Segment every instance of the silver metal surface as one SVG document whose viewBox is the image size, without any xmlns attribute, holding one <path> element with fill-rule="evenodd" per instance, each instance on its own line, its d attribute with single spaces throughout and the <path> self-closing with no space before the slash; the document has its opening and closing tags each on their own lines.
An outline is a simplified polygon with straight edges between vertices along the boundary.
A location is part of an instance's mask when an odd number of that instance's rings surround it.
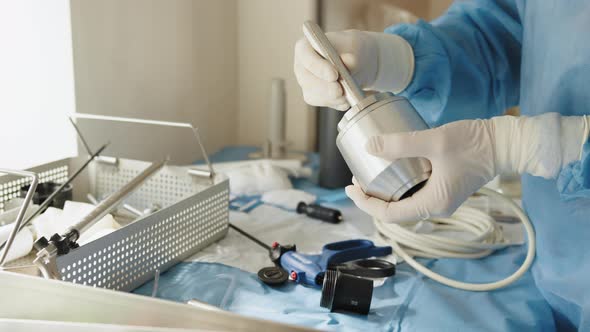
<svg viewBox="0 0 590 332">
<path fill-rule="evenodd" d="M 67 186 L 81 174 L 82 172 L 108 145 L 108 143 L 99 148 L 95 153 L 91 153 L 91 154 L 88 160 L 63 182 L 61 184 L 55 191 L 42 202 L 39 206 L 24 222 L 19 225 L 18 231 L 22 230 L 26 226 L 30 223 L 50 205 L 55 197 Z M 6 246 L 6 242 L 0 245 L 0 249 Z"/>
<path fill-rule="evenodd" d="M 349 167 L 364 191 L 369 195 L 387 201 L 396 201 L 416 185 L 428 179 L 431 173 L 431 163 L 425 158 L 409 158 L 401 159 L 391 162 L 371 155 L 365 149 L 366 142 L 371 136 L 400 132 L 405 132 L 428 129 L 427 125 L 407 100 L 401 97 L 397 97 L 390 93 L 383 93 L 376 96 L 369 96 L 370 100 L 364 103 L 370 105 L 358 110 L 354 117 L 349 120 L 344 118 L 339 125 L 339 133 L 337 137 L 337 145 Z"/>
<path fill-rule="evenodd" d="M 205 302 L 200 301 L 196 299 L 192 299 L 188 301 L 187 300 L 187 304 L 197 308 L 209 311 L 224 311 L 218 307 L 212 305 Z"/>
<path fill-rule="evenodd" d="M 167 159 L 151 165 L 138 175 L 119 189 L 111 194 L 104 200 L 99 203 L 94 210 L 68 229 L 66 232 L 75 231 L 81 234 L 115 208 L 127 197 L 133 193 L 140 186 L 163 167 L 167 163 Z"/>
<path fill-rule="evenodd" d="M 56 259 L 58 250 L 56 246 L 51 242 L 47 246 L 36 253 L 36 257 L 33 262 L 38 268 L 44 278 L 49 279 L 59 279 L 60 277 L 57 267 Z"/>
<path fill-rule="evenodd" d="M 16 175 L 31 178 L 30 186 L 28 191 L 17 215 L 16 222 L 15 220 L 14 226 L 5 244 L 4 249 L 0 258 L 0 268 L 3 267 L 6 260 L 7 255 L 18 232 L 21 228 L 21 225 L 27 209 L 30 203 L 33 198 L 37 186 L 39 181 L 38 175 L 34 172 L 24 171 L 5 169 L 0 168 L 0 173 Z"/>
<path fill-rule="evenodd" d="M 98 162 L 115 166 L 117 166 L 119 162 L 119 159 L 115 157 L 104 156 L 100 156 L 95 159 L 98 161 Z"/>
<path fill-rule="evenodd" d="M 155 270 L 163 271 L 226 235 L 229 222 L 229 183 L 225 175 L 215 173 L 196 129 L 189 124 L 107 117 L 106 121 L 112 121 L 160 125 L 176 128 L 190 128 L 189 135 L 195 138 L 207 164 L 207 177 L 190 175 L 187 166 L 168 166 L 161 169 L 122 202 L 148 212 L 122 228 L 73 250 L 66 254 L 57 256 L 55 246 L 51 242 L 40 256 L 29 255 L 26 263 L 33 261 L 45 277 L 97 287 L 129 291 L 151 279 Z M 76 186 L 75 190 L 88 187 L 93 197 L 108 197 L 150 166 L 148 162 L 117 157 L 117 164 L 98 162 L 89 163 L 88 185 Z M 62 182 L 67 181 L 69 158 L 31 168 L 43 182 L 49 181 Z M 7 202 L 20 195 L 20 189 L 28 180 L 11 174 L 0 177 L 0 213 L 4 210 Z M 91 119 L 104 117 L 76 114 Z"/>
<path fill-rule="evenodd" d="M 209 170 L 205 170 L 193 168 L 189 168 L 188 172 L 189 174 L 194 176 L 207 178 L 211 178 L 212 175 Z"/>
<path fill-rule="evenodd" d="M 141 217 L 144 213 L 140 211 L 132 206 L 126 203 L 125 203 L 121 205 L 121 208 L 129 213 L 135 217 Z M 98 199 L 95 198 L 92 194 L 88 193 L 86 197 L 90 203 L 94 205 L 98 205 L 100 203 Z"/>
<path fill-rule="evenodd" d="M 154 277 L 154 282 L 151 297 L 156 297 L 158 292 L 159 284 L 160 271 L 157 269 L 156 269 Z"/>
<path fill-rule="evenodd" d="M 126 124 L 145 125 L 163 128 L 167 127 L 172 128 L 182 128 L 190 130 L 193 138 L 195 139 L 202 157 L 206 163 L 212 178 L 215 173 L 204 146 L 200 137 L 200 134 L 197 128 L 188 123 L 174 122 L 149 120 L 133 118 L 120 117 L 88 114 L 76 113 L 70 116 L 74 120 L 80 119 L 91 120 L 94 126 L 101 122 L 111 122 L 121 124 Z M 85 133 L 85 138 L 80 138 L 85 141 L 88 141 L 89 133 Z M 110 149 L 114 149 L 113 145 Z M 124 158 L 128 158 L 127 156 L 123 156 Z"/>
<path fill-rule="evenodd" d="M 303 27 L 303 33 L 307 39 L 314 48 L 318 52 L 331 63 L 332 63 L 339 74 L 339 82 L 342 86 L 344 90 L 344 95 L 351 106 L 355 105 L 365 98 L 364 92 L 358 86 L 342 61 L 338 52 L 334 48 L 327 37 L 318 25 L 312 21 L 305 21 Z"/>
<path fill-rule="evenodd" d="M 132 290 L 153 278 L 156 270 L 164 271 L 203 248 L 223 237 L 228 232 L 229 216 L 229 181 L 222 180 L 204 189 L 197 187 L 198 193 L 187 196 L 174 204 L 163 208 L 99 239 L 73 250 L 68 254 L 57 257 L 57 267 L 61 280 L 98 287 L 128 291 Z M 160 184 L 161 179 L 169 180 L 168 175 L 162 174 L 168 167 L 158 174 L 159 178 L 151 178 L 152 183 L 134 194 L 150 197 L 151 186 Z M 179 194 L 183 196 L 183 187 L 176 187 Z"/>
<path fill-rule="evenodd" d="M 303 32 L 307 39 L 320 54 L 334 65 L 340 76 L 339 81 L 344 90 L 344 94 L 351 107 L 344 115 L 338 126 L 337 145 L 351 171 L 367 194 L 388 201 L 396 201 L 402 198 L 404 194 L 420 183 L 428 179 L 431 173 L 431 166 L 429 161 L 423 158 L 412 158 L 402 159 L 391 162 L 378 158 L 367 153 L 365 149 L 365 144 L 370 137 L 381 134 L 429 129 L 427 125 L 407 100 L 401 97 L 396 97 L 390 93 L 381 93 L 365 97 L 364 93 L 356 83 L 329 40 L 318 25 L 311 21 L 306 21 L 303 26 Z"/>
<path fill-rule="evenodd" d="M 16 319 L 32 322 L 46 322 L 45 328 L 40 330 L 35 326 L 21 331 L 65 331 L 58 325 L 65 322 L 99 324 L 93 331 L 152 331 L 156 329 L 163 332 L 182 331 L 239 331 L 244 332 L 277 331 L 285 332 L 294 331 L 317 331 L 312 329 L 253 318 L 220 310 L 212 310 L 161 299 L 156 299 L 146 296 L 89 287 L 58 281 L 0 271 L 0 281 L 3 299 L 0 303 L 0 310 L 3 320 Z M 87 331 L 88 325 L 80 325 L 79 329 L 69 329 L 66 331 Z M 1 331 L 13 331 L 13 329 L 4 329 L 0 326 Z M 118 327 L 112 329 L 106 327 Z"/>
</svg>

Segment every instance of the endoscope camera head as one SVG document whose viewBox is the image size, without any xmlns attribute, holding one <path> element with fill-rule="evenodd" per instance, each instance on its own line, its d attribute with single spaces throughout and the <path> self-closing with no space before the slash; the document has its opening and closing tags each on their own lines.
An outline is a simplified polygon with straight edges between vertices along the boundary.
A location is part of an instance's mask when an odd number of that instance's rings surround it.
<svg viewBox="0 0 590 332">
<path fill-rule="evenodd" d="M 323 282 L 320 306 L 330 309 L 331 312 L 350 312 L 365 315 L 369 313 L 373 290 L 373 280 L 343 273 L 336 269 L 328 269 L 325 273 Z"/>
<path fill-rule="evenodd" d="M 304 34 L 308 40 L 321 55 L 334 65 L 340 76 L 339 83 L 343 86 L 344 95 L 351 107 L 344 115 L 338 126 L 337 146 L 352 173 L 366 194 L 387 201 L 397 201 L 409 197 L 422 188 L 430 176 L 432 168 L 431 164 L 426 158 L 405 158 L 392 161 L 377 157 L 368 153 L 365 148 L 365 143 L 370 137 L 392 133 L 409 132 L 428 129 L 428 125 L 407 99 L 400 96 L 396 96 L 389 92 L 374 94 L 366 96 L 363 90 L 359 87 L 334 48 L 319 26 L 313 22 L 307 20 L 304 24 Z"/>
</svg>

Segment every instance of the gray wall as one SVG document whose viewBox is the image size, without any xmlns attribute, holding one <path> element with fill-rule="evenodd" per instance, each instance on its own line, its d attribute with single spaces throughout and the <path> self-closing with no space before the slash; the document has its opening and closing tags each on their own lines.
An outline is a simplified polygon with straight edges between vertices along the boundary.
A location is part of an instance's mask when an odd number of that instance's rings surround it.
<svg viewBox="0 0 590 332">
<path fill-rule="evenodd" d="M 207 148 L 211 152 L 223 146 L 236 143 L 238 123 L 237 118 L 237 71 L 236 0 L 99 0 L 71 0 L 77 112 L 183 122 L 188 122 L 200 128 Z M 179 142 L 178 149 L 193 152 L 195 147 Z M 151 146 L 140 147 L 149 150 Z"/>
</svg>

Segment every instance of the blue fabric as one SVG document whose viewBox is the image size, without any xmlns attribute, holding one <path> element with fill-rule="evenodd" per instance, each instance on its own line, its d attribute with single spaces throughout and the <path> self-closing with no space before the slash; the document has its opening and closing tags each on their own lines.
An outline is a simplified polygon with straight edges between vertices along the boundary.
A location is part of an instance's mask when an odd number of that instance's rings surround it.
<svg viewBox="0 0 590 332">
<path fill-rule="evenodd" d="M 365 316 L 351 314 L 333 313 L 319 306 L 321 290 L 290 282 L 276 289 L 260 282 L 256 275 L 220 264 L 192 262 L 178 264 L 160 276 L 157 297 L 185 303 L 192 298 L 244 315 L 327 330 L 352 331 L 424 331 L 493 331 L 554 330 L 553 320 L 550 308 L 534 286 L 530 272 L 513 286 L 497 292 L 483 293 L 460 291 L 443 286 L 422 277 L 405 265 L 399 265 L 396 277 L 388 279 L 384 285 L 375 288 L 370 314 Z M 508 274 L 518 267 L 524 257 L 522 248 L 510 248 L 480 262 L 457 260 L 430 261 L 428 266 L 442 273 L 472 281 L 491 280 Z M 134 293 L 150 296 L 153 289 L 153 282 L 149 282 L 134 291 Z"/>
<path fill-rule="evenodd" d="M 557 185 L 561 198 L 565 200 L 569 200 L 579 198 L 590 197 L 590 141 L 583 145 L 583 151 L 581 161 L 569 164 L 560 174 L 557 180 Z"/>
<path fill-rule="evenodd" d="M 317 203 L 332 203 L 348 199 L 343 188 L 330 189 L 322 188 L 317 185 L 318 172 L 319 168 L 319 155 L 315 153 L 306 153 L 307 160 L 304 166 L 312 168 L 313 173 L 310 179 L 304 178 L 291 178 L 294 188 L 313 194 L 317 197 Z M 259 148 L 251 146 L 231 146 L 224 147 L 210 156 L 211 163 L 231 162 L 235 161 L 248 160 L 250 154 L 259 151 Z M 251 196 L 243 196 L 234 198 L 230 203 L 230 209 L 244 212 L 248 212 L 263 204 L 260 200 L 261 195 L 255 195 Z M 250 205 L 247 209 L 242 209 L 243 206 L 252 202 L 254 199 L 259 201 Z M 197 160 L 194 164 L 203 164 L 205 160 Z"/>
<path fill-rule="evenodd" d="M 535 286 L 531 272 L 527 272 L 518 282 L 507 288 L 492 292 L 467 292 L 443 286 L 417 273 L 405 264 L 398 265 L 397 274 L 382 286 L 375 289 L 370 314 L 366 316 L 330 312 L 319 306 L 320 294 L 319 290 L 292 283 L 279 288 L 272 288 L 259 282 L 256 275 L 228 266 L 217 264 L 192 262 L 180 264 L 161 274 L 157 296 L 172 301 L 185 302 L 194 298 L 236 313 L 256 317 L 329 330 L 402 331 L 477 331 L 486 330 L 490 331 L 555 330 L 553 314 L 550 307 Z M 450 277 L 472 282 L 485 282 L 500 279 L 510 274 L 519 267 L 525 256 L 526 247 L 512 247 L 480 260 L 461 260 L 449 259 L 422 261 L 435 271 Z M 231 147 L 223 149 L 210 158 L 216 161 L 233 161 L 245 158 L 252 147 Z M 299 179 L 294 181 L 295 187 L 316 193 L 321 201 L 326 201 L 324 197 L 338 197 L 338 190 L 325 190 L 314 185 L 312 181 Z M 134 293 L 151 296 L 154 282 L 149 282 L 134 291 Z M 310 164 L 317 169 L 317 155 L 310 153 Z M 353 204 L 348 200 L 337 203 L 342 207 Z"/>
<path fill-rule="evenodd" d="M 420 22 L 416 25 L 404 25 L 388 28 L 386 32 L 398 34 L 405 38 L 414 48 L 416 63 L 414 80 L 402 94 L 408 98 L 430 125 L 438 125 L 459 119 L 486 118 L 502 114 L 507 107 L 519 104 L 522 115 L 535 115 L 551 112 L 578 116 L 590 113 L 590 46 L 587 33 L 590 29 L 590 2 L 579 0 L 568 1 L 546 0 L 541 1 L 509 0 L 477 0 L 456 2 L 445 15 L 431 23 Z M 571 164 L 562 171 L 556 180 L 544 180 L 527 176 L 523 177 L 523 200 L 538 235 L 538 254 L 532 270 L 536 284 L 553 309 L 559 330 L 577 329 L 590 330 L 590 309 L 588 291 L 590 287 L 590 172 L 590 142 L 586 142 L 582 160 Z"/>
</svg>

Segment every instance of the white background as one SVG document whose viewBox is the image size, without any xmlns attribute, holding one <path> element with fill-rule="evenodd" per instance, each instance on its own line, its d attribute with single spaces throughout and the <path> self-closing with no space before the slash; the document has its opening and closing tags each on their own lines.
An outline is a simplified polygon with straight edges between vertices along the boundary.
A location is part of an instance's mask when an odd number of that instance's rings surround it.
<svg viewBox="0 0 590 332">
<path fill-rule="evenodd" d="M 76 151 L 75 133 L 67 119 L 67 115 L 73 113 L 75 109 L 74 81 L 69 1 L 65 0 L 17 0 L 0 0 L 0 167 L 21 169 L 75 155 Z"/>
</svg>

